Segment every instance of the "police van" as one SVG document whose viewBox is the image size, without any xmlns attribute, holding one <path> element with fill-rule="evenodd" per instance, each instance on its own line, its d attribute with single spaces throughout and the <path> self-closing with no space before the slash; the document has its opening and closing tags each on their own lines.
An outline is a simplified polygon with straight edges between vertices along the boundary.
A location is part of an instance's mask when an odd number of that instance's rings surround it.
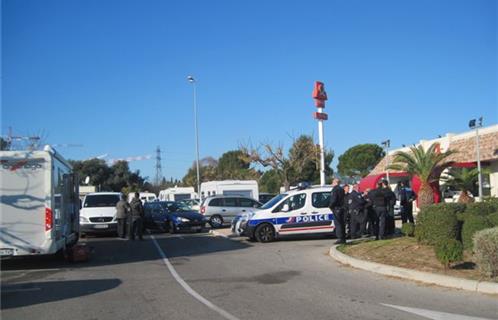
<svg viewBox="0 0 498 320">
<path fill-rule="evenodd" d="M 328 207 L 332 186 L 309 187 L 307 184 L 300 184 L 297 189 L 280 194 L 276 196 L 265 204 L 259 210 L 245 213 L 237 217 L 232 224 L 232 231 L 238 235 L 245 236 L 260 242 L 270 242 L 278 237 L 286 235 L 313 234 L 328 234 L 332 235 L 335 230 L 334 219 L 332 212 Z"/>
</svg>

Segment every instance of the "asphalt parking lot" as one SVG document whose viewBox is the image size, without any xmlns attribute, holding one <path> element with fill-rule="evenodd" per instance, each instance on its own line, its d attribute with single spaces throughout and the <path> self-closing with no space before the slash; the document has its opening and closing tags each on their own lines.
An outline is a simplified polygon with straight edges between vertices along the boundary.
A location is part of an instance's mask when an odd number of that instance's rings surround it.
<svg viewBox="0 0 498 320">
<path fill-rule="evenodd" d="M 323 319 L 428 319 L 416 314 L 417 310 L 429 310 L 429 314 L 448 313 L 454 316 L 439 319 L 458 319 L 455 315 L 471 316 L 462 319 L 498 319 L 498 306 L 496 297 L 442 288 L 425 286 L 410 282 L 387 278 L 339 265 L 326 254 L 333 239 L 323 237 L 291 238 L 266 244 L 250 242 L 244 238 L 215 236 L 206 232 L 199 234 L 159 234 L 147 235 L 144 241 L 126 241 L 111 237 L 84 239 L 92 249 L 91 260 L 85 263 L 69 263 L 50 257 L 2 261 L 2 319 L 62 319 L 70 317 L 75 320 L 86 319 Z"/>
</svg>

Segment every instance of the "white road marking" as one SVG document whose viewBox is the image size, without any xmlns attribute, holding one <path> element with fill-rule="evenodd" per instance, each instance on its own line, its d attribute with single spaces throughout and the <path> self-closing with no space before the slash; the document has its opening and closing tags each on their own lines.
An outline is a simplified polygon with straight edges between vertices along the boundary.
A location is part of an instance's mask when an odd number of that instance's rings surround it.
<svg viewBox="0 0 498 320">
<path fill-rule="evenodd" d="M 2 274 L 16 273 L 21 272 L 31 273 L 32 272 L 44 272 L 59 271 L 63 269 L 59 268 L 52 268 L 50 269 L 25 269 L 7 270 L 2 270 Z"/>
<path fill-rule="evenodd" d="M 475 317 L 457 314 L 436 311 L 424 309 L 406 307 L 387 304 L 382 304 L 382 305 L 414 314 L 430 319 L 437 320 L 494 320 L 492 319 L 478 317 Z"/>
<path fill-rule="evenodd" d="M 218 313 L 225 318 L 229 320 L 239 320 L 239 319 L 226 311 L 213 304 L 191 288 L 179 275 L 174 268 L 157 242 L 154 236 L 151 234 L 151 238 L 159 253 L 161 257 L 163 262 L 167 267 L 170 272 L 175 279 L 189 294 L 212 310 Z"/>
<path fill-rule="evenodd" d="M 1 293 L 9 293 L 24 292 L 33 291 L 37 291 L 41 290 L 41 288 L 35 287 L 31 288 L 27 288 L 11 289 L 1 289 Z"/>
</svg>

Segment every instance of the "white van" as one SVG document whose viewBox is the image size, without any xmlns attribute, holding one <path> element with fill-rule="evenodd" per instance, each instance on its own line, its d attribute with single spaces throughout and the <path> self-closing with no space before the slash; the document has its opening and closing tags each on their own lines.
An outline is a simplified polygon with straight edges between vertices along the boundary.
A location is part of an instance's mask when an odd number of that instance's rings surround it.
<svg viewBox="0 0 498 320">
<path fill-rule="evenodd" d="M 179 201 L 191 199 L 196 199 L 197 197 L 197 193 L 196 193 L 194 188 L 192 187 L 179 187 L 175 186 L 175 187 L 162 190 L 159 193 L 159 200 L 162 201 Z"/>
<path fill-rule="evenodd" d="M 280 236 L 287 235 L 310 234 L 333 234 L 335 230 L 334 217 L 332 211 L 328 208 L 332 186 L 301 188 L 277 195 L 257 210 L 243 214 L 237 217 L 232 225 L 232 231 L 239 235 L 243 235 L 261 242 L 269 242 Z"/>
<path fill-rule="evenodd" d="M 116 208 L 116 204 L 122 198 L 122 193 L 116 192 L 98 192 L 96 193 L 90 193 L 86 195 L 83 201 L 81 210 L 80 211 L 80 229 L 82 233 L 106 233 L 111 232 L 113 233 L 117 231 Z"/>
<path fill-rule="evenodd" d="M 202 199 L 212 196 L 218 195 L 233 196 L 240 196 L 255 199 L 259 199 L 259 190 L 257 182 L 254 180 L 225 180 L 221 181 L 217 181 L 203 182 L 200 187 L 201 191 L 201 195 Z"/>
<path fill-rule="evenodd" d="M 53 254 L 61 250 L 68 248 L 77 243 L 79 236 L 79 213 L 78 180 L 73 173 L 71 165 L 53 149 L 46 147 L 44 151 L 0 151 L 0 210 L 1 214 L 0 225 L 0 256 L 15 256 L 49 254 Z"/>
</svg>

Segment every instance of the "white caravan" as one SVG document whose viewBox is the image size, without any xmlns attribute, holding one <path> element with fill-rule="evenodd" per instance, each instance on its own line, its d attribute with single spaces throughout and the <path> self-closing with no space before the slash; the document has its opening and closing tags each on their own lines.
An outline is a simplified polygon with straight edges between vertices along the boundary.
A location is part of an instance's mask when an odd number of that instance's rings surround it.
<svg viewBox="0 0 498 320">
<path fill-rule="evenodd" d="M 159 200 L 162 201 L 179 201 L 198 198 L 197 197 L 197 193 L 196 193 L 194 188 L 192 187 L 176 187 L 176 186 L 172 188 L 168 188 L 164 190 L 161 190 L 159 194 Z"/>
<path fill-rule="evenodd" d="M 79 201 L 78 182 L 69 163 L 54 150 L 46 146 L 44 151 L 0 151 L 0 207 L 1 211 L 0 228 L 0 256 L 15 256 L 49 254 L 54 254 L 60 250 L 68 248 L 77 243 L 79 236 Z"/>
<path fill-rule="evenodd" d="M 235 195 L 257 199 L 259 198 L 259 191 L 257 182 L 254 180 L 225 180 L 221 181 L 217 181 L 203 182 L 201 185 L 201 194 L 203 199 L 210 196 L 219 195 Z"/>
</svg>

